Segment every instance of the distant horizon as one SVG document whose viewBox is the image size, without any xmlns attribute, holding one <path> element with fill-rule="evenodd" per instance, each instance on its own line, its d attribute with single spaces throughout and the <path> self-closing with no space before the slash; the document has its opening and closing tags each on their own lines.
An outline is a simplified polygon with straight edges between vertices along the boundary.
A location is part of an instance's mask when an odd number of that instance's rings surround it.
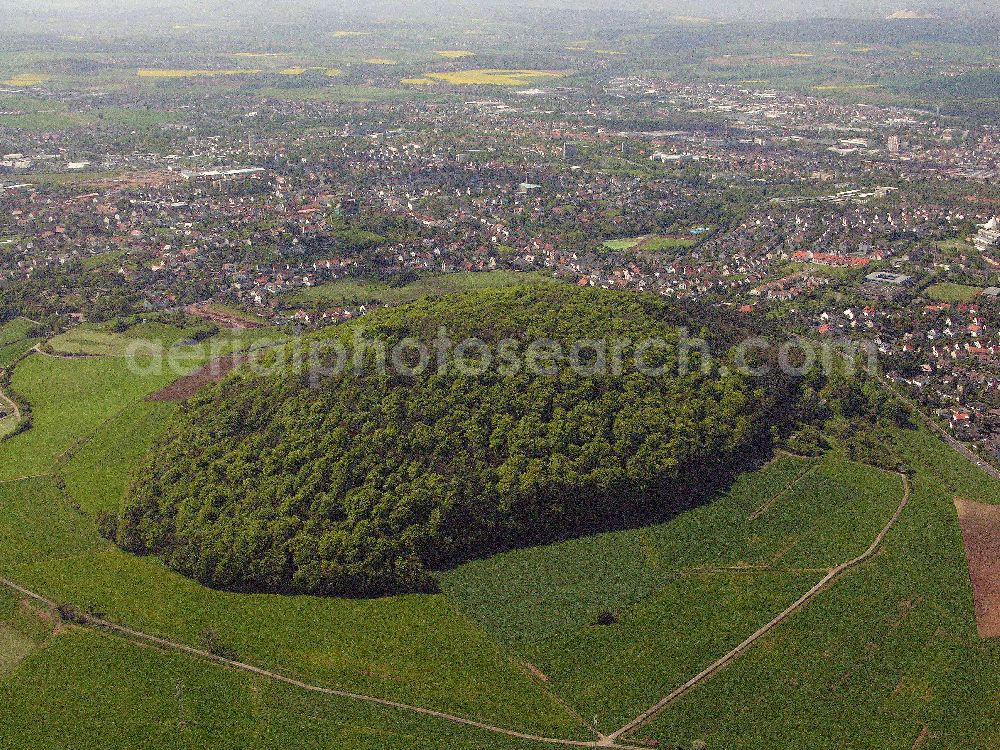
<svg viewBox="0 0 1000 750">
<path fill-rule="evenodd" d="M 330 16 L 371 20 L 397 15 L 411 19 L 427 16 L 429 20 L 438 20 L 445 14 L 459 10 L 470 10 L 485 17 L 508 18 L 524 13 L 555 11 L 663 16 L 666 20 L 680 15 L 695 23 L 698 19 L 747 21 L 796 20 L 813 18 L 882 20 L 897 12 L 911 12 L 916 15 L 965 16 L 991 12 L 994 4 L 983 0 L 964 0 L 956 3 L 934 0 L 635 0 L 618 4 L 613 10 L 597 0 L 522 0 L 510 6 L 500 8 L 483 0 L 378 0 L 361 5 L 343 0 L 303 0 L 296 2 L 213 0 L 202 2 L 179 0 L 155 4 L 147 0 L 43 0 L 28 7 L 14 0 L 0 0 L 0 8 L 5 14 L 58 19 L 150 17 L 186 19 L 219 15 L 227 18 L 256 17 L 270 9 L 284 20 L 326 14 Z"/>
</svg>

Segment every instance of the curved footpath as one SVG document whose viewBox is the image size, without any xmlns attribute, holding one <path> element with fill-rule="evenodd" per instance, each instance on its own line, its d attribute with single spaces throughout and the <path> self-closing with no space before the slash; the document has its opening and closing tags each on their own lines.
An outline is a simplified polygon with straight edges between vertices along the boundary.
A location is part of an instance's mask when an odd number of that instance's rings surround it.
<svg viewBox="0 0 1000 750">
<path fill-rule="evenodd" d="M 911 494 L 909 481 L 905 474 L 900 473 L 904 492 L 903 498 L 896 511 L 866 551 L 859 556 L 830 570 L 824 578 L 789 607 L 733 649 L 630 722 L 606 737 L 604 741 L 606 747 L 614 747 L 614 742 L 638 729 L 661 713 L 666 707 L 691 690 L 708 679 L 721 669 L 736 659 L 758 641 L 806 605 L 833 582 L 844 574 L 872 558 L 880 549 L 886 537 L 901 516 L 909 502 Z"/>
<path fill-rule="evenodd" d="M 154 645 L 164 649 L 184 653 L 237 670 L 257 675 L 304 690 L 329 696 L 364 702 L 423 715 L 509 737 L 554 746 L 585 748 L 617 748 L 621 750 L 639 750 L 633 746 L 617 744 L 603 737 L 596 741 L 571 740 L 545 737 L 496 726 L 438 711 L 367 695 L 328 688 L 300 681 L 290 677 L 243 662 L 218 656 L 206 651 L 91 616 L 83 616 L 76 624 L 87 626 L 121 635 L 131 640 Z M 57 607 L 54 602 L 5 578 L 0 577 L 0 584 L 53 610 Z"/>
<path fill-rule="evenodd" d="M 20 423 L 22 417 L 20 408 L 14 399 L 9 398 L 0 388 L 0 402 L 9 404 L 13 411 L 13 415 L 17 423 Z"/>
</svg>

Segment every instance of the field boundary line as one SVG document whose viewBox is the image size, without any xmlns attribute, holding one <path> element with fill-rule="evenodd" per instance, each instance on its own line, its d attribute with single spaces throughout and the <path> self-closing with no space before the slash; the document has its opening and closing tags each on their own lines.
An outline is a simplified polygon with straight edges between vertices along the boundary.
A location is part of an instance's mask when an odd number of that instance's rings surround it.
<svg viewBox="0 0 1000 750">
<path fill-rule="evenodd" d="M 809 475 L 817 470 L 819 465 L 819 461 L 813 461 L 791 480 L 788 484 L 751 514 L 748 518 L 748 522 L 753 522 L 762 516 L 781 500 L 797 488 L 806 478 Z"/>
<path fill-rule="evenodd" d="M 619 750 L 640 750 L 634 746 L 617 744 L 614 740 L 604 737 L 596 741 L 575 740 L 546 737 L 497 726 L 444 712 L 369 695 L 324 687 L 306 682 L 244 662 L 216 655 L 206 651 L 93 616 L 81 614 L 75 624 L 123 636 L 130 640 L 155 646 L 165 650 L 182 653 L 238 671 L 246 672 L 307 691 L 333 697 L 372 704 L 426 716 L 496 734 L 546 745 L 581 748 L 615 748 Z M 55 611 L 59 607 L 55 602 L 0 575 L 0 584 Z"/>
<path fill-rule="evenodd" d="M 826 576 L 795 602 L 733 649 L 724 655 L 627 724 L 607 736 L 607 741 L 613 743 L 622 737 L 635 731 L 656 717 L 669 705 L 711 677 L 730 663 L 734 661 L 761 639 L 809 603 L 821 592 L 841 576 L 872 558 L 880 549 L 884 541 L 903 513 L 910 501 L 911 491 L 909 480 L 905 474 L 899 473 L 903 488 L 903 498 L 895 512 L 866 551 L 857 557 L 841 564 L 829 571 Z"/>
</svg>

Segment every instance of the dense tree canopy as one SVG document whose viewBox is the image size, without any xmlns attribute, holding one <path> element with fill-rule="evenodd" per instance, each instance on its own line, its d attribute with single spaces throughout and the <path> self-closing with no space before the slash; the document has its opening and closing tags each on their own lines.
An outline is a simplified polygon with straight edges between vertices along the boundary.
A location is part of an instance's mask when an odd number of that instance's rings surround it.
<svg viewBox="0 0 1000 750">
<path fill-rule="evenodd" d="M 129 551 L 160 556 L 171 567 L 209 585 L 234 590 L 369 596 L 434 589 L 433 570 L 507 549 L 641 521 L 677 508 L 769 437 L 771 401 L 758 381 L 715 365 L 679 371 L 676 350 L 687 313 L 653 297 L 545 285 L 471 293 L 373 314 L 352 325 L 331 328 L 296 346 L 323 346 L 318 360 L 329 366 L 340 346 L 356 352 L 358 330 L 370 341 L 395 342 L 409 337 L 431 344 L 443 326 L 452 342 L 477 336 L 472 369 L 432 356 L 425 370 L 401 373 L 372 366 L 317 376 L 286 361 L 263 375 L 246 368 L 192 400 L 138 470 L 120 517 L 108 521 L 108 533 Z M 562 362 L 542 373 L 483 362 L 483 345 L 518 352 L 537 338 L 568 351 L 582 338 L 575 369 Z M 665 373 L 640 372 L 630 363 L 639 341 L 657 339 L 643 361 L 665 366 Z M 625 367 L 600 369 L 598 338 L 620 347 Z"/>
</svg>

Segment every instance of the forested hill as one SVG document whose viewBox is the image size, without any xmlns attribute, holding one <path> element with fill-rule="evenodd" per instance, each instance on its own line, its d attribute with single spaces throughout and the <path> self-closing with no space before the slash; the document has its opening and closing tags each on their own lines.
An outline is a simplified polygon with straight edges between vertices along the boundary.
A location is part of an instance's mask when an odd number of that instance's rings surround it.
<svg viewBox="0 0 1000 750">
<path fill-rule="evenodd" d="M 390 345 L 409 336 L 431 344 L 443 326 L 454 343 L 473 335 L 499 354 L 491 366 L 463 370 L 454 360 L 431 360 L 425 371 L 402 373 L 371 367 L 324 375 L 317 383 L 288 363 L 263 376 L 245 369 L 192 400 L 141 466 L 119 516 L 103 519 L 104 531 L 129 551 L 160 556 L 169 566 L 208 585 L 233 590 L 368 596 L 434 589 L 433 570 L 507 549 L 653 519 L 682 506 L 768 440 L 772 421 L 770 385 L 714 368 L 678 374 L 673 350 L 682 323 L 697 333 L 702 326 L 680 308 L 652 297 L 546 284 L 507 290 L 476 292 L 374 313 L 351 325 L 331 328 L 305 342 L 324 345 L 323 364 L 330 365 L 339 347 L 354 348 L 357 332 Z M 536 338 L 569 347 L 579 339 L 618 341 L 627 363 L 637 340 L 660 339 L 645 361 L 665 366 L 668 374 L 640 373 L 633 367 L 601 371 L 597 350 L 581 353 L 582 368 L 557 367 L 543 373 L 508 366 Z M 718 339 L 736 335 L 718 319 L 709 324 Z"/>
</svg>

